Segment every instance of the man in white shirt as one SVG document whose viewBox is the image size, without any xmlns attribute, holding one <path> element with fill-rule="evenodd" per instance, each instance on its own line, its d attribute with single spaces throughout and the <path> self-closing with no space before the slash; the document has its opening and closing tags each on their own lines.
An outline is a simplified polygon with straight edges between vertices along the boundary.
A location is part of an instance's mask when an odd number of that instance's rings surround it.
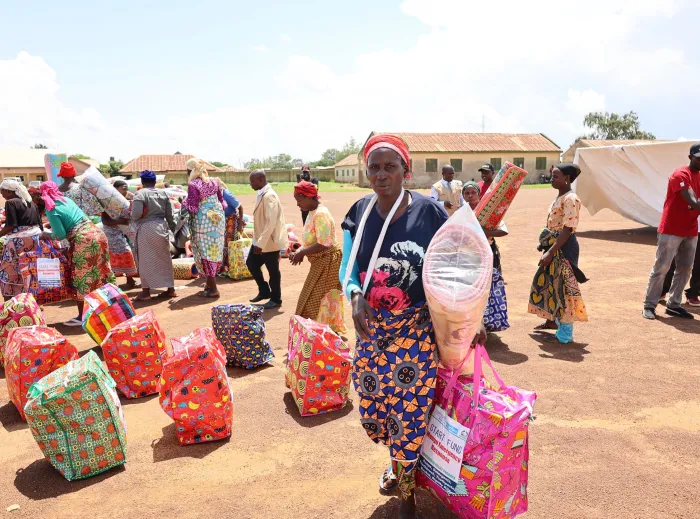
<svg viewBox="0 0 700 519">
<path fill-rule="evenodd" d="M 462 206 L 463 202 L 462 193 L 462 183 L 454 179 L 455 175 L 455 171 L 451 165 L 444 165 L 442 168 L 442 180 L 435 183 L 431 188 L 430 197 L 438 201 L 445 209 L 450 217 Z"/>
</svg>

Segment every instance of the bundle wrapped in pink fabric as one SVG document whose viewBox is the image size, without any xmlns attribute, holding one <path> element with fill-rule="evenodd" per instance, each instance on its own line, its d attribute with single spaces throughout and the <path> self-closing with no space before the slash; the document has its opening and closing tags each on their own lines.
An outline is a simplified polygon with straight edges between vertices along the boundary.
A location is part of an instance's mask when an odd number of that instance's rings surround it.
<svg viewBox="0 0 700 519">
<path fill-rule="evenodd" d="M 420 469 L 416 477 L 417 484 L 433 493 L 462 519 L 509 519 L 527 511 L 528 505 L 527 491 L 529 450 L 528 443 L 529 424 L 533 417 L 533 407 L 537 393 L 505 385 L 494 369 L 483 346 L 475 348 L 474 378 L 443 370 L 439 370 L 433 410 L 426 437 L 421 450 Z M 486 362 L 493 371 L 499 387 L 492 387 L 482 377 L 482 361 Z"/>
<path fill-rule="evenodd" d="M 455 213 L 440 229 L 432 239 L 425 256 L 423 270 L 423 282 L 427 301 L 434 326 L 440 361 L 443 366 L 452 370 L 456 369 L 465 357 L 473 339 L 480 327 L 492 284 L 493 260 L 492 252 L 485 236 L 470 207 L 465 205 Z M 465 366 L 465 372 L 472 372 Z"/>
<path fill-rule="evenodd" d="M 527 176 L 527 171 L 518 167 L 513 164 L 507 162 L 499 171 L 486 193 L 481 199 L 474 211 L 481 226 L 489 230 L 495 230 L 500 223 L 518 191 Z"/>
</svg>

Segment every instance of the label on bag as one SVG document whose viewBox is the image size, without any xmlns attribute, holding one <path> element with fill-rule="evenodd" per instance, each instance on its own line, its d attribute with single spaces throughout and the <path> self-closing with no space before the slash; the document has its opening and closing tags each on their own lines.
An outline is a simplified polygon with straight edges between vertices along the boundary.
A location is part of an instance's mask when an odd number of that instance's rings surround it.
<svg viewBox="0 0 700 519">
<path fill-rule="evenodd" d="M 37 279 L 39 286 L 51 288 L 61 286 L 61 279 L 60 262 L 58 258 L 37 258 Z"/>
<path fill-rule="evenodd" d="M 449 494 L 462 494 L 458 490 L 460 483 L 460 474 L 465 447 L 469 432 L 469 429 L 447 415 L 441 407 L 436 406 L 432 413 L 421 450 L 420 467 L 422 472 Z"/>
<path fill-rule="evenodd" d="M 242 249 L 244 261 L 245 259 L 246 261 L 248 257 L 251 249 L 251 247 L 245 247 Z"/>
</svg>

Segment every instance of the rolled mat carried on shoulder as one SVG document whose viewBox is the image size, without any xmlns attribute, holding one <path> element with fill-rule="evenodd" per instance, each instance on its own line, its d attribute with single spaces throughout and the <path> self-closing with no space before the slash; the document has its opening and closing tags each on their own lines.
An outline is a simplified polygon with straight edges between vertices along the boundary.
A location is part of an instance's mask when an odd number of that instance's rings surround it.
<svg viewBox="0 0 700 519">
<path fill-rule="evenodd" d="M 497 175 L 487 192 L 481 199 L 474 212 L 481 226 L 489 230 L 495 230 L 498 226 L 527 176 L 528 172 L 508 162 L 506 162 Z"/>
</svg>

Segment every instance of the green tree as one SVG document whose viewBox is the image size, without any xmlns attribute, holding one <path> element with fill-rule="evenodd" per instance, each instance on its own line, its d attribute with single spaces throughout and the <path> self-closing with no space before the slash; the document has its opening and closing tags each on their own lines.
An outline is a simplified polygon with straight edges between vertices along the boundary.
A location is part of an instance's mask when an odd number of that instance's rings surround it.
<svg viewBox="0 0 700 519">
<path fill-rule="evenodd" d="M 72 154 L 71 157 L 82 160 L 83 159 L 91 159 L 91 157 L 81 154 Z"/>
<path fill-rule="evenodd" d="M 286 154 L 282 153 L 272 157 L 270 159 L 273 169 L 291 169 L 293 166 L 293 160 L 291 155 Z"/>
<path fill-rule="evenodd" d="M 244 167 L 246 170 L 267 169 L 271 168 L 270 164 L 269 159 L 264 159 L 252 158 L 244 163 Z"/>
<path fill-rule="evenodd" d="M 300 168 L 304 165 L 304 161 L 301 159 L 297 158 L 292 161 L 292 164 L 294 168 Z"/>
<path fill-rule="evenodd" d="M 210 161 L 212 162 L 208 162 L 218 168 L 221 168 L 229 166 L 229 164 L 215 161 Z"/>
<path fill-rule="evenodd" d="M 330 148 L 323 152 L 320 160 L 312 163 L 312 167 L 325 167 L 332 166 L 343 159 L 341 158 L 337 158 L 341 156 L 341 151 L 334 148 Z"/>
<path fill-rule="evenodd" d="M 656 140 L 655 134 L 641 130 L 638 114 L 631 110 L 630 112 L 622 115 L 616 113 L 600 112 L 590 112 L 584 119 L 584 125 L 593 131 L 577 139 L 614 140 L 631 140 L 635 139 L 644 140 Z"/>
<path fill-rule="evenodd" d="M 32 149 L 47 149 L 49 148 L 45 145 L 41 143 L 39 143 L 32 146 Z"/>
<path fill-rule="evenodd" d="M 361 146 L 352 136 L 349 141 L 346 143 L 341 151 L 341 155 L 345 155 L 338 160 L 341 160 L 350 155 L 359 153 Z"/>
<path fill-rule="evenodd" d="M 124 163 L 119 160 L 111 160 L 106 164 L 100 164 L 99 168 L 103 175 L 110 176 L 115 176 L 119 175 L 119 171 L 124 167 Z"/>
</svg>

